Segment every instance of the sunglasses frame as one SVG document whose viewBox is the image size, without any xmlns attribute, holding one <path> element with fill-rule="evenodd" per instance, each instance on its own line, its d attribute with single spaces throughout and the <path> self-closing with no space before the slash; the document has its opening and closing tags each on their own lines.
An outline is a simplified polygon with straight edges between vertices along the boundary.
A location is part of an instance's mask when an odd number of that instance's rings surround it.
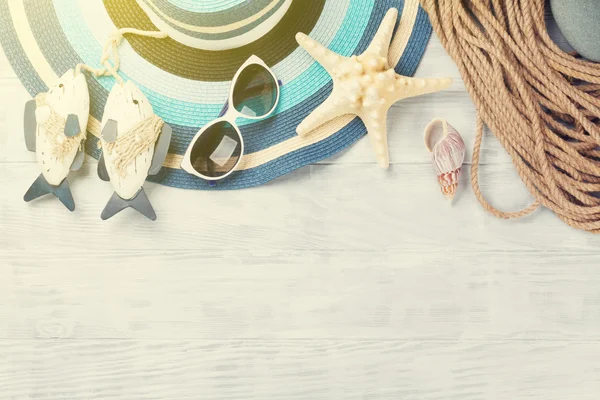
<svg viewBox="0 0 600 400">
<path fill-rule="evenodd" d="M 204 126 L 194 137 L 187 149 L 181 164 L 181 168 L 190 174 L 211 182 L 215 182 L 224 179 L 236 171 L 244 155 L 245 146 L 243 137 L 239 128 L 236 122 L 238 118 L 243 118 L 251 120 L 261 120 L 270 116 L 278 106 L 280 95 L 280 86 L 276 77 L 272 70 L 268 67 L 264 61 L 254 54 L 238 69 L 231 83 L 229 96 L 227 104 L 227 110 L 224 115 L 212 121 Z M 208 177 L 196 171 L 193 167 L 191 157 L 192 151 L 199 138 L 203 134 L 210 128 L 221 122 L 227 122 L 233 126 L 240 140 L 241 151 L 238 159 L 236 163 L 230 171 L 223 175 L 218 177 Z M 233 104 L 233 93 L 239 77 L 243 71 L 251 65 L 257 65 L 261 66 L 267 70 L 273 79 L 277 92 L 277 96 L 274 105 L 270 111 L 264 115 L 254 117 L 248 116 L 238 111 Z"/>
</svg>

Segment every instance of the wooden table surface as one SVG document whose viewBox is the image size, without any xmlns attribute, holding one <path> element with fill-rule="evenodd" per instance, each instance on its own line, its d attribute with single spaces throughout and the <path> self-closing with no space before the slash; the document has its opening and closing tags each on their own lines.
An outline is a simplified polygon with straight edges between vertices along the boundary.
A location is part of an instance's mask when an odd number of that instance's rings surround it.
<svg viewBox="0 0 600 400">
<path fill-rule="evenodd" d="M 95 161 L 88 158 L 83 170 L 70 176 L 78 210 L 71 215 L 55 198 L 25 204 L 21 197 L 39 173 L 32 154 L 25 149 L 22 131 L 22 109 L 28 96 L 2 54 L 0 64 L 0 399 L 307 399 L 311 400 L 354 399 L 493 399 L 596 400 L 600 392 L 600 238 L 568 227 L 546 209 L 520 221 L 500 221 L 482 211 L 467 181 L 471 166 L 467 163 L 460 193 L 453 207 L 442 198 L 421 135 L 426 124 L 435 117 L 445 118 L 462 133 L 470 149 L 474 135 L 475 111 L 454 64 L 434 36 L 417 75 L 457 78 L 451 90 L 398 103 L 389 114 L 392 167 L 387 171 L 378 170 L 367 138 L 339 156 L 297 171 L 263 187 L 227 193 L 190 192 L 147 183 L 147 191 L 160 218 L 153 224 L 130 209 L 109 222 L 100 221 L 100 213 L 113 190 L 95 176 Z M 532 201 L 503 150 L 491 135 L 485 139 L 481 177 L 483 190 L 495 206 L 515 211 Z"/>
</svg>

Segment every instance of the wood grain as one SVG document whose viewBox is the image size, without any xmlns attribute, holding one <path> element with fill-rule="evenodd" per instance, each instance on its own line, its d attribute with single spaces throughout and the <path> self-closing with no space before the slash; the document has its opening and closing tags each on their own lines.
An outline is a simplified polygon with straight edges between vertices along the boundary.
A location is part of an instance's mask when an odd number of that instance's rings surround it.
<svg viewBox="0 0 600 400">
<path fill-rule="evenodd" d="M 426 52 L 437 61 L 430 64 L 424 61 L 416 76 L 429 77 L 440 77 L 449 76 L 456 80 L 452 88 L 446 91 L 403 100 L 395 105 L 388 116 L 389 142 L 392 164 L 429 163 L 429 154 L 423 143 L 423 132 L 428 122 L 437 117 L 449 120 L 464 136 L 468 151 L 467 164 L 471 159 L 472 137 L 475 130 L 475 110 L 463 85 L 456 67 L 439 42 L 432 40 Z M 21 108 L 30 97 L 18 80 L 14 78 L 8 79 L 0 79 L 0 92 L 9 92 L 14 105 L 0 110 L 0 117 L 14 134 L 7 135 L 0 139 L 0 145 L 5 151 L 0 152 L 0 162 L 34 161 L 24 148 L 24 140 L 21 134 L 23 125 Z M 373 151 L 368 139 L 361 141 L 346 151 L 330 159 L 324 160 L 318 164 L 374 164 Z M 484 142 L 483 163 L 510 163 L 510 159 L 496 140 L 492 137 Z M 8 62 L 0 49 L 0 76 L 10 76 Z"/>
<path fill-rule="evenodd" d="M 449 91 L 400 102 L 389 114 L 392 167 L 387 173 L 378 170 L 367 139 L 336 157 L 297 171 L 260 188 L 224 193 L 191 192 L 150 184 L 145 186 L 160 219 L 153 224 L 131 210 L 103 223 L 99 216 L 113 189 L 95 176 L 96 163 L 88 158 L 82 170 L 69 178 L 78 209 L 71 215 L 53 198 L 25 205 L 21 198 L 38 173 L 34 156 L 26 151 L 22 133 L 22 107 L 29 97 L 0 51 L 0 90 L 4 95 L 0 100 L 0 399 L 347 399 L 434 400 L 596 399 L 600 388 L 600 275 L 597 237 L 569 228 L 545 209 L 519 221 L 500 221 L 482 211 L 469 188 L 467 165 L 456 204 L 449 206 L 440 193 L 422 139 L 423 128 L 433 117 L 447 118 L 462 134 L 471 148 L 476 113 L 457 71 L 436 37 L 431 40 L 417 76 L 453 77 L 457 81 Z M 483 145 L 482 189 L 495 205 L 511 211 L 528 205 L 531 200 L 502 147 L 490 135 Z"/>
<path fill-rule="evenodd" d="M 514 221 L 499 220 L 483 211 L 470 190 L 468 181 L 469 167 L 465 168 L 460 192 L 453 206 L 442 197 L 430 164 L 394 166 L 385 173 L 373 165 L 320 165 L 308 167 L 260 188 L 230 192 L 194 192 L 148 184 L 146 188 L 158 215 L 157 223 L 146 221 L 130 209 L 109 221 L 100 221 L 101 210 L 112 193 L 110 185 L 99 180 L 89 164 L 69 177 L 77 208 L 74 214 L 66 211 L 51 196 L 29 204 L 22 203 L 23 194 L 37 174 L 37 166 L 28 164 L 0 164 L 0 187 L 4 188 L 0 201 L 0 215 L 12 234 L 0 236 L 0 247 L 7 249 L 29 249 L 41 246 L 54 252 L 73 240 L 88 251 L 97 253 L 109 248 L 117 250 L 185 249 L 234 251 L 273 250 L 292 250 L 419 251 L 423 252 L 438 251 L 579 251 L 596 253 L 600 238 L 568 227 L 548 210 L 542 210 L 529 217 Z M 515 209 L 528 205 L 531 199 L 512 167 L 490 164 L 482 170 L 482 189 L 500 208 Z M 30 236 L 33 231 L 38 235 L 33 241 Z"/>
<path fill-rule="evenodd" d="M 298 340 L 187 341 L 183 342 L 118 340 L 98 341 L 20 341 L 10 340 L 0 343 L 0 392 L 8 399 L 43 398 L 71 399 L 251 399 L 264 400 L 299 399 L 324 400 L 337 399 L 418 400 L 467 399 L 471 400 L 526 399 L 562 400 L 566 399 L 595 400 L 600 386 L 597 376 L 600 365 L 598 342 L 467 341 L 415 342 L 367 340 L 361 341 Z"/>
<path fill-rule="evenodd" d="M 302 251 L 270 253 L 266 248 L 248 252 L 218 251 L 107 251 L 87 258 L 85 249 L 69 253 L 28 251 L 5 253 L 0 288 L 0 338 L 20 339 L 47 338 L 99 339 L 122 338 L 151 339 L 310 339 L 314 338 L 404 340 L 554 340 L 559 339 L 596 340 L 600 321 L 600 276 L 596 272 L 600 256 L 536 252 L 496 252 L 475 254 L 456 252 L 400 252 Z"/>
</svg>

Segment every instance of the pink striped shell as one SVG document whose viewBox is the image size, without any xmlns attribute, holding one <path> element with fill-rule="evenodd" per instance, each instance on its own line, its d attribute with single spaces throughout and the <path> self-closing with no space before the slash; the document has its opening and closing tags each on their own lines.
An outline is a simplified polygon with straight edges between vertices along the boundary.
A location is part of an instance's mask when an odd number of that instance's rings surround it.
<svg viewBox="0 0 600 400">
<path fill-rule="evenodd" d="M 462 166 L 466 155 L 466 146 L 461 136 L 453 127 L 443 120 L 436 119 L 427 126 L 425 133 L 425 138 L 426 144 L 431 153 L 432 164 L 438 176 L 438 182 L 441 187 L 442 192 L 448 199 L 453 199 L 457 189 Z"/>
</svg>

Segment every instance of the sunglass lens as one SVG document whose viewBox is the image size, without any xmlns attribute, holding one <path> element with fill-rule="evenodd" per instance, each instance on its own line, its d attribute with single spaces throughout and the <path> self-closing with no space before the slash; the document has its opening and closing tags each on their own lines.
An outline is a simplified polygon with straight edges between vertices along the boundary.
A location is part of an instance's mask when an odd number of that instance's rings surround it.
<svg viewBox="0 0 600 400">
<path fill-rule="evenodd" d="M 206 177 L 213 178 L 219 178 L 230 172 L 237 164 L 241 156 L 241 138 L 238 132 L 233 125 L 225 121 L 221 121 L 216 123 L 205 130 L 199 137 L 195 143 L 191 153 L 191 160 L 192 166 L 197 172 Z"/>
<path fill-rule="evenodd" d="M 248 117 L 263 117 L 269 114 L 275 106 L 278 95 L 278 84 L 271 73 L 262 65 L 252 64 L 243 69 L 237 79 L 233 92 L 233 104 L 237 111 Z"/>
</svg>

